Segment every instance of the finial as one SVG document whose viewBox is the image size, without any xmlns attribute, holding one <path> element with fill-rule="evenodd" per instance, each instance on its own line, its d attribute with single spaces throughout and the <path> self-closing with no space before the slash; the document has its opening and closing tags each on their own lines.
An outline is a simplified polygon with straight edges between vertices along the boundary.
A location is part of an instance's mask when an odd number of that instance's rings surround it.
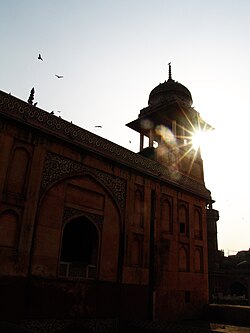
<svg viewBox="0 0 250 333">
<path fill-rule="evenodd" d="M 168 80 L 172 80 L 171 66 L 171 62 L 169 62 L 168 65 L 169 69 L 168 76 Z"/>
</svg>

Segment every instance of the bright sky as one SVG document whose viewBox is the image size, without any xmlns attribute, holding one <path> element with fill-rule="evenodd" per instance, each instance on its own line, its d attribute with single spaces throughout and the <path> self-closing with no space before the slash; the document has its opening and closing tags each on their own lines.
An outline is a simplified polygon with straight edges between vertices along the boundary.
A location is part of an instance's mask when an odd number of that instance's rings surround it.
<svg viewBox="0 0 250 333">
<path fill-rule="evenodd" d="M 24 100 L 28 99 L 31 88 L 35 87 L 35 100 L 40 108 L 50 111 L 75 124 L 136 152 L 139 150 L 139 135 L 124 125 L 137 118 L 140 110 L 147 106 L 149 93 L 157 85 L 167 79 L 168 62 L 172 61 L 172 77 L 187 87 L 192 93 L 195 108 L 207 122 L 216 128 L 202 150 L 205 172 L 206 185 L 215 201 L 214 208 L 219 210 L 218 235 L 219 249 L 224 249 L 226 255 L 241 250 L 247 250 L 250 246 L 250 219 L 249 200 L 250 196 L 249 163 L 249 134 L 248 125 L 250 110 L 250 45 L 249 41 L 250 21 L 250 0 L 244 0 L 105 0 L 7 0 L 0 0 L 0 28 L 1 34 L 0 71 L 0 89 Z M 44 62 L 36 59 L 41 52 Z M 55 74 L 63 75 L 64 79 L 56 79 Z M 95 128 L 99 124 L 103 128 Z"/>
</svg>

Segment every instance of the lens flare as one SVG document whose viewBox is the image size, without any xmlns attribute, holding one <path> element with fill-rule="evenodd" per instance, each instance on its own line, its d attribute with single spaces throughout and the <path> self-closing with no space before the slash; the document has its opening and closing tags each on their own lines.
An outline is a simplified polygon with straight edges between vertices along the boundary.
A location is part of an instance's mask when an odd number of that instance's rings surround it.
<svg viewBox="0 0 250 333">
<path fill-rule="evenodd" d="M 161 137 L 163 141 L 167 144 L 174 145 L 176 145 L 176 139 L 174 135 L 170 129 L 163 125 L 158 125 L 155 130 L 157 135 Z"/>
<path fill-rule="evenodd" d="M 141 126 L 144 130 L 148 130 L 153 128 L 153 124 L 152 121 L 151 121 L 147 119 L 143 119 L 141 122 Z"/>
<path fill-rule="evenodd" d="M 204 131 L 200 130 L 198 130 L 194 132 L 192 136 L 192 148 L 195 150 L 197 150 L 203 145 L 204 141 Z"/>
</svg>

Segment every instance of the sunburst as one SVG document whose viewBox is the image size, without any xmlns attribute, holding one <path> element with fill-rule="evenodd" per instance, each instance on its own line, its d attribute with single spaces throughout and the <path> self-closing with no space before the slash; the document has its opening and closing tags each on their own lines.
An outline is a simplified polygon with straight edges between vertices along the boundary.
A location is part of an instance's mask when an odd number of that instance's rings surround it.
<svg viewBox="0 0 250 333">
<path fill-rule="evenodd" d="M 181 147 L 185 147 L 184 152 L 180 157 L 179 155 L 179 162 L 184 158 L 187 156 L 191 156 L 191 162 L 189 168 L 189 172 L 187 173 L 190 173 L 194 163 L 197 157 L 197 155 L 200 155 L 201 151 L 207 143 L 208 134 L 213 130 L 213 128 L 205 122 L 201 122 L 199 115 L 197 117 L 193 123 L 186 114 L 187 113 L 184 113 L 189 123 L 190 127 L 189 129 L 183 127 L 183 131 L 187 134 L 182 136 L 176 137 L 182 142 L 184 142 L 179 146 Z"/>
<path fill-rule="evenodd" d="M 184 111 L 183 113 L 188 121 L 188 128 L 179 125 L 179 132 L 183 133 L 183 135 L 175 135 L 168 129 L 162 125 L 158 127 L 157 132 L 162 138 L 165 143 L 166 143 L 170 150 L 175 151 L 178 146 L 178 153 L 175 155 L 176 157 L 175 163 L 179 164 L 184 158 L 189 157 L 190 159 L 190 163 L 188 173 L 189 175 L 196 159 L 200 155 L 202 148 L 207 142 L 207 135 L 213 128 L 205 122 L 200 120 L 199 113 L 197 116 L 192 122 Z"/>
</svg>

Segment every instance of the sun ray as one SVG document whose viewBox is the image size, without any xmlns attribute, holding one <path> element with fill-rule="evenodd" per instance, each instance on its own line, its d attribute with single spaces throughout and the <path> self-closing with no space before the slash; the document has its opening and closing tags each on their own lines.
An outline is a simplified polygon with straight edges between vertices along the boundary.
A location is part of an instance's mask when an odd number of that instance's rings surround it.
<svg viewBox="0 0 250 333">
<path fill-rule="evenodd" d="M 158 125 L 156 129 L 157 134 L 165 144 L 167 148 L 168 152 L 172 157 L 169 161 L 172 167 L 177 166 L 175 167 L 179 168 L 181 163 L 186 157 L 188 162 L 186 172 L 189 176 L 192 171 L 193 166 L 197 158 L 201 158 L 201 147 L 204 145 L 205 141 L 206 134 L 214 129 L 201 119 L 198 112 L 195 117 L 190 118 L 182 108 L 182 112 L 185 117 L 186 121 L 186 125 L 177 123 L 177 131 L 172 132 L 171 129 L 163 125 Z M 164 154 L 164 150 L 162 150 L 162 157 Z"/>
</svg>

